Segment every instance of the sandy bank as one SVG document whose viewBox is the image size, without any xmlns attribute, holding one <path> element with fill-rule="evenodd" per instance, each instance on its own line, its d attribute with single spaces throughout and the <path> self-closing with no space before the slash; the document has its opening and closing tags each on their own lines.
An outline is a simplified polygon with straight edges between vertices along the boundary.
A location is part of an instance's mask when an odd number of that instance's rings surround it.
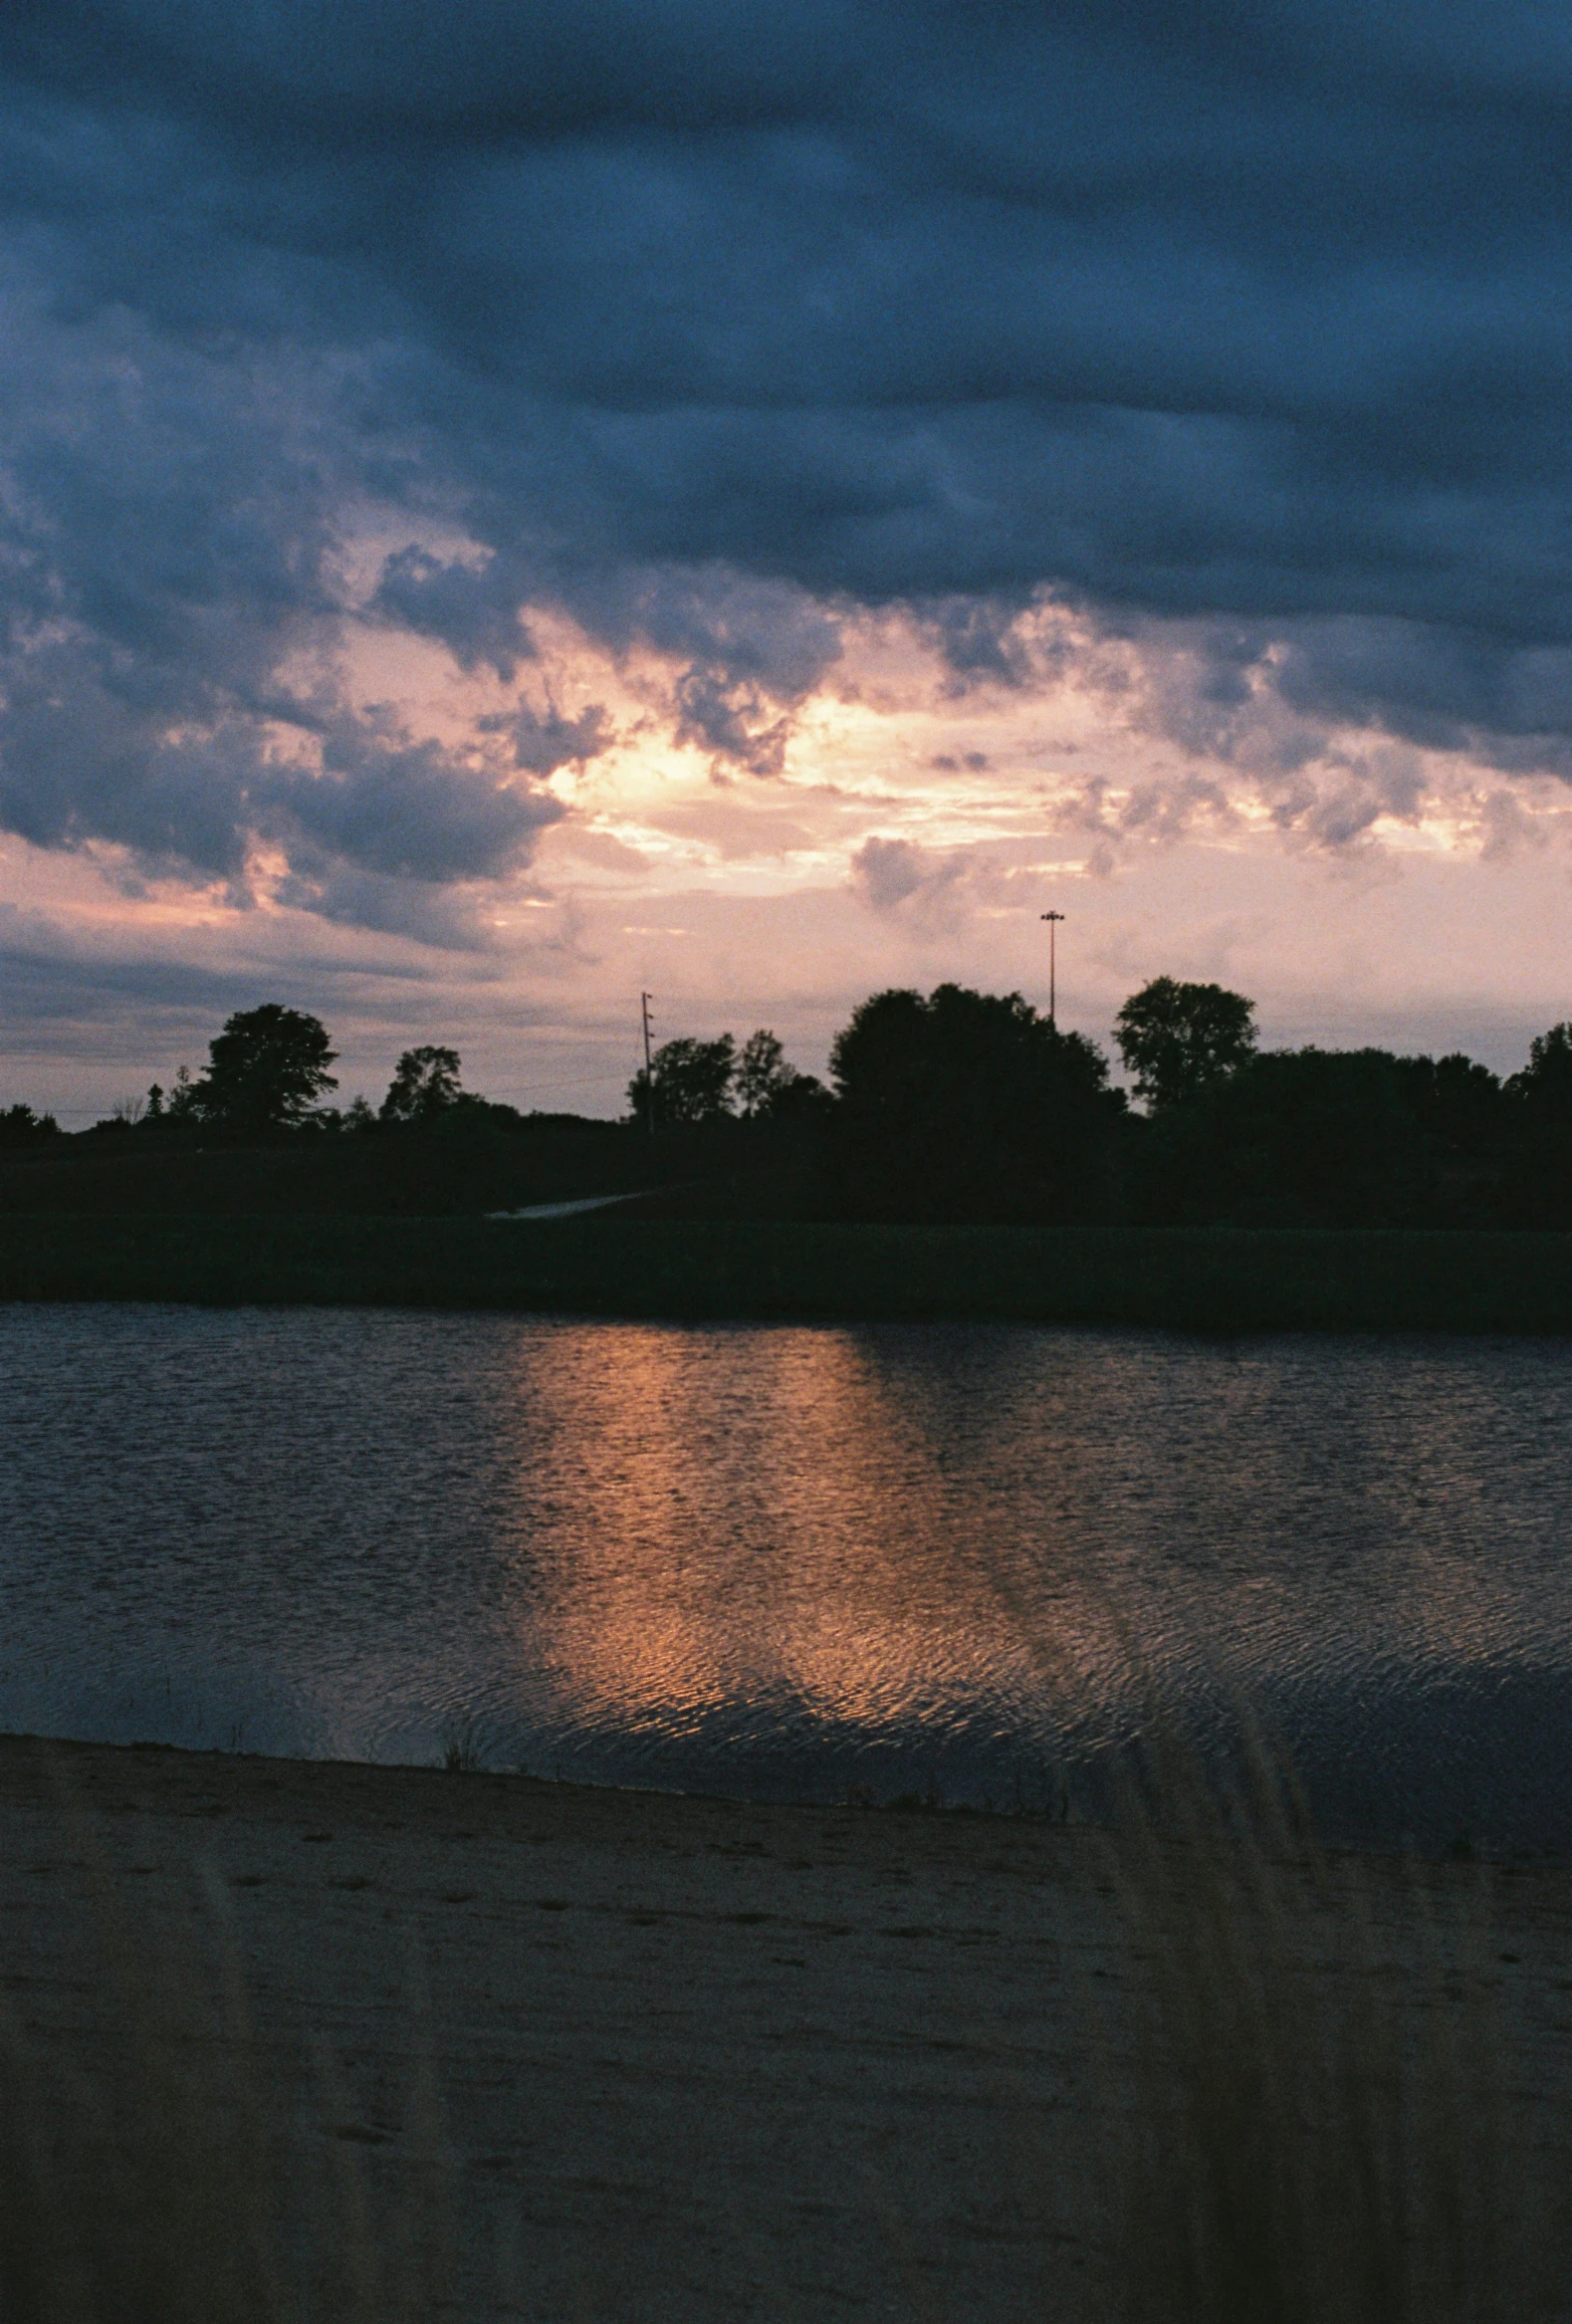
<svg viewBox="0 0 1572 2324">
<path fill-rule="evenodd" d="M 208 1947 L 203 1869 L 233 1904 L 263 2071 L 304 2124 L 297 2135 L 325 2164 L 336 2140 L 382 2171 L 397 2156 L 418 2055 L 435 2058 L 454 2153 L 467 2314 L 696 2323 L 785 2316 L 1035 2317 L 1089 2259 L 1087 2109 L 1101 2069 L 1087 2057 L 1090 2002 L 1140 1975 L 1104 1840 L 1080 1831 L 981 1818 L 759 1807 L 541 1784 L 525 1778 L 0 1741 L 0 1974 L 19 2021 L 63 2061 L 91 2060 L 109 2007 L 83 1885 L 100 1879 L 123 1934 L 168 1956 Z M 1572 1878 L 1535 1869 L 1495 1875 L 1489 1964 L 1513 2055 L 1513 2098 L 1551 2138 L 1572 2036 Z M 1380 1864 L 1361 1869 L 1382 1975 L 1418 1981 L 1414 1877 Z M 1426 1913 L 1443 1913 L 1475 1884 L 1470 1867 L 1420 1873 Z M 323 2107 L 321 2053 L 336 2059 L 342 2092 Z"/>
</svg>

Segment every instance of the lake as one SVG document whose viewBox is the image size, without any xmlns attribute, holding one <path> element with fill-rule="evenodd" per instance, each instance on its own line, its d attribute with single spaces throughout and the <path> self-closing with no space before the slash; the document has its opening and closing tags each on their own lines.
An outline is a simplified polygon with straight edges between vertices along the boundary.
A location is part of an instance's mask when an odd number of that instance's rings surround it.
<svg viewBox="0 0 1572 2324">
<path fill-rule="evenodd" d="M 1379 1842 L 1572 1853 L 1572 1567 L 1567 1536 L 1572 1341 L 1285 1336 L 1219 1342 L 1153 1332 L 1005 1326 L 695 1327 L 409 1311 L 0 1305 L 0 1729 L 426 1763 L 458 1743 L 489 1765 L 587 1779 L 803 1800 L 912 1796 L 1082 1813 L 1096 1804 L 1101 1770 L 1161 1704 L 1203 1739 L 1221 1738 L 1243 1700 L 1281 1737 L 1330 1832 Z"/>
</svg>

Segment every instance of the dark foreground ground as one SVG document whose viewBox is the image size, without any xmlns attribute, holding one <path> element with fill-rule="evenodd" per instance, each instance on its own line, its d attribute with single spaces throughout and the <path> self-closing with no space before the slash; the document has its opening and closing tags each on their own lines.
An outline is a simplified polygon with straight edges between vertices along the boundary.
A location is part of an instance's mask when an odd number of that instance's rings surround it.
<svg viewBox="0 0 1572 2324">
<path fill-rule="evenodd" d="M 1204 1330 L 1336 1329 L 1572 1332 L 1572 1235 L 1527 1233 L 911 1227 L 633 1217 L 613 1211 L 558 1223 L 427 1217 L 14 1214 L 0 1217 L 0 1298 L 405 1304 L 687 1318 L 963 1319 L 1152 1325 Z"/>
<path fill-rule="evenodd" d="M 459 2257 L 443 2314 L 635 2324 L 749 2324 L 753 2318 L 906 2317 L 956 2324 L 1089 2314 L 1089 2290 L 1109 2252 L 1096 2123 L 1119 2076 L 1120 2016 L 1152 1942 L 1120 1899 L 1120 1847 L 1095 1833 L 981 1817 L 764 1808 L 541 1784 L 524 1778 L 32 1743 L 0 1740 L 0 1967 L 10 2018 L 57 2073 L 94 2071 L 120 2008 L 104 1959 L 193 1991 L 218 1977 L 227 1947 L 250 2000 L 256 2075 L 284 2131 L 288 2178 L 321 2187 L 348 2160 L 393 2205 L 412 2138 L 411 2092 L 433 2077 L 445 2112 L 446 2207 Z M 1474 1978 L 1500 2016 L 1494 2050 L 1514 2115 L 1537 2147 L 1557 2138 L 1568 2060 L 1572 1880 L 1558 1872 L 1358 1866 L 1363 1972 L 1416 2014 L 1439 2005 L 1426 1964 L 1449 1917 L 1487 1896 L 1490 1934 Z M 1309 1948 L 1315 1975 L 1347 1975 L 1349 1949 L 1334 1900 Z"/>
</svg>

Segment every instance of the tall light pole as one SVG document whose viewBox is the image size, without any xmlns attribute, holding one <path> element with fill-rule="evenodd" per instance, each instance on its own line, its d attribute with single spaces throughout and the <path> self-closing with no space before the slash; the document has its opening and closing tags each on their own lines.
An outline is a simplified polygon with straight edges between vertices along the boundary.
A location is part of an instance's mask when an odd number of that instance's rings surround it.
<svg viewBox="0 0 1572 2324">
<path fill-rule="evenodd" d="M 1039 916 L 1050 926 L 1050 996 L 1049 1019 L 1050 1029 L 1056 1030 L 1056 925 L 1064 920 L 1065 915 L 1057 911 L 1051 910 Z"/>
<path fill-rule="evenodd" d="M 655 1098 L 652 1072 L 649 1004 L 653 996 L 641 991 L 641 1019 L 646 1080 L 646 1101 L 649 1135 L 655 1135 Z"/>
</svg>

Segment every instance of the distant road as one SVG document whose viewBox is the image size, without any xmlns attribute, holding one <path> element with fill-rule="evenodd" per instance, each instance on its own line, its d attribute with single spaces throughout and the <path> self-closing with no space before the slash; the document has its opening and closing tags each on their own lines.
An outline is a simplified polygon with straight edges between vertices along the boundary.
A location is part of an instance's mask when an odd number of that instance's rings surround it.
<svg viewBox="0 0 1572 2324">
<path fill-rule="evenodd" d="M 533 1221 L 565 1218 L 641 1199 L 647 1194 L 667 1190 L 643 1189 L 629 1192 L 542 1204 L 511 1210 L 492 1211 L 484 1214 L 489 1220 Z"/>
</svg>

